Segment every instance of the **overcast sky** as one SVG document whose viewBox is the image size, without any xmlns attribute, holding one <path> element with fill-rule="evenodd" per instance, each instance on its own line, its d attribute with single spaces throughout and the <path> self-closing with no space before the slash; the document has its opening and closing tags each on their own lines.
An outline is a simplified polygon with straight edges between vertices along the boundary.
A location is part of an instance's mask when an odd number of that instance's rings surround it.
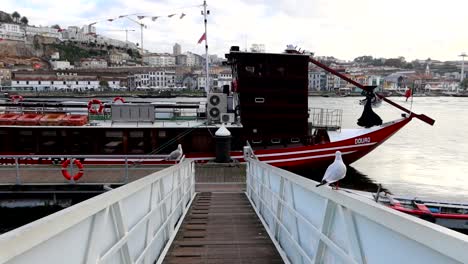
<svg viewBox="0 0 468 264">
<path fill-rule="evenodd" d="M 208 0 L 209 12 L 208 39 L 211 53 L 224 55 L 232 45 L 238 45 L 243 49 L 253 43 L 264 43 L 268 52 L 280 52 L 290 43 L 319 55 L 334 56 L 341 59 L 349 60 L 362 55 L 371 55 L 375 57 L 393 57 L 404 56 L 407 60 L 429 58 L 443 60 L 456 60 L 461 52 L 468 51 L 468 1 L 462 0 L 275 0 Z M 28 17 L 30 24 L 39 25 L 59 24 L 63 27 L 74 25 L 82 25 L 126 14 L 141 13 L 151 16 L 167 16 L 153 21 L 148 18 L 140 20 L 148 26 L 144 31 L 144 47 L 154 52 L 172 52 L 172 44 L 181 43 L 183 51 L 192 51 L 199 54 L 204 53 L 204 47 L 196 43 L 204 31 L 203 18 L 200 13 L 202 0 L 78 0 L 70 1 L 48 0 L 1 0 L 0 10 L 10 13 L 17 11 L 22 15 Z M 95 25 L 99 33 L 125 41 L 125 33 L 105 30 L 114 29 L 133 28 L 138 30 L 129 34 L 129 41 L 140 42 L 140 33 L 139 26 L 124 19 L 120 19 L 113 22 L 100 22 Z M 178 15 L 167 19 L 168 14 L 183 12 L 187 15 L 181 20 Z"/>
</svg>

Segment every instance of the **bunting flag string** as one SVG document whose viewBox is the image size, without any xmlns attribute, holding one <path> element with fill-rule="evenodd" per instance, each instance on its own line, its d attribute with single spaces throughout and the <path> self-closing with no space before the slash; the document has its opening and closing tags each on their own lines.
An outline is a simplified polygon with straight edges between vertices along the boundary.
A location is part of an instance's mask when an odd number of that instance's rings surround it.
<svg viewBox="0 0 468 264">
<path fill-rule="evenodd" d="M 179 13 L 171 13 L 167 15 L 147 15 L 143 13 L 136 13 L 130 14 L 120 15 L 117 17 L 104 19 L 102 20 L 93 22 L 88 24 L 88 26 L 94 25 L 101 22 L 113 22 L 120 19 L 125 18 L 131 18 L 132 16 L 137 18 L 138 20 L 142 20 L 147 18 L 151 19 L 154 22 L 159 19 L 163 17 L 165 17 L 172 18 L 177 16 L 180 20 L 187 16 L 187 14 L 182 12 Z M 198 7 L 201 5 L 195 5 L 197 6 L 192 6 L 194 7 Z"/>
</svg>

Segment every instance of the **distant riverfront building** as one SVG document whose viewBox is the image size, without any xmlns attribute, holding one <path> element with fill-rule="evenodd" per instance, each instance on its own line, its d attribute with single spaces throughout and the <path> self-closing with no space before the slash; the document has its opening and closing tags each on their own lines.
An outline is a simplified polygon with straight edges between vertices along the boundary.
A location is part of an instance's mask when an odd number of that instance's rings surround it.
<svg viewBox="0 0 468 264">
<path fill-rule="evenodd" d="M 166 53 L 160 53 L 162 54 L 155 53 L 151 53 L 153 54 L 145 54 L 143 57 L 143 62 L 148 65 L 158 67 L 171 67 L 176 65 L 176 57 L 170 54 Z"/>
<path fill-rule="evenodd" d="M 176 56 L 181 54 L 181 45 L 177 43 L 175 43 L 173 47 L 173 55 Z"/>
<path fill-rule="evenodd" d="M 16 24 L 2 23 L 0 23 L 0 38 L 5 40 L 24 41 L 25 38 L 25 34 L 20 25 Z"/>
</svg>

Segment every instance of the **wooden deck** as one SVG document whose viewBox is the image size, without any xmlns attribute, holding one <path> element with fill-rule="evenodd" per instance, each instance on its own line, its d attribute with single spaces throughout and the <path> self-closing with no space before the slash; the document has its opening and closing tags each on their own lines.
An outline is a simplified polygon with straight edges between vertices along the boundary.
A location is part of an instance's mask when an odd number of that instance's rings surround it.
<svg viewBox="0 0 468 264">
<path fill-rule="evenodd" d="M 176 236 L 163 262 L 170 264 L 176 263 L 191 264 L 199 263 L 210 264 L 221 263 L 225 264 L 238 263 L 284 263 L 247 198 L 243 192 L 232 193 L 202 192 L 197 195 Z"/>
</svg>

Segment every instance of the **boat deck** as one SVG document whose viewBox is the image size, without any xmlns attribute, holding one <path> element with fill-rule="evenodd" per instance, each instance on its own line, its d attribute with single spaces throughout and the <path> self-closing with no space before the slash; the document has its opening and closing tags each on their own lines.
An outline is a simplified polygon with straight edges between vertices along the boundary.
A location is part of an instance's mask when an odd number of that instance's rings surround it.
<svg viewBox="0 0 468 264">
<path fill-rule="evenodd" d="M 279 263 L 284 263 L 262 224 L 244 193 L 228 193 L 204 192 L 197 195 L 163 262 L 164 263 Z"/>
</svg>

